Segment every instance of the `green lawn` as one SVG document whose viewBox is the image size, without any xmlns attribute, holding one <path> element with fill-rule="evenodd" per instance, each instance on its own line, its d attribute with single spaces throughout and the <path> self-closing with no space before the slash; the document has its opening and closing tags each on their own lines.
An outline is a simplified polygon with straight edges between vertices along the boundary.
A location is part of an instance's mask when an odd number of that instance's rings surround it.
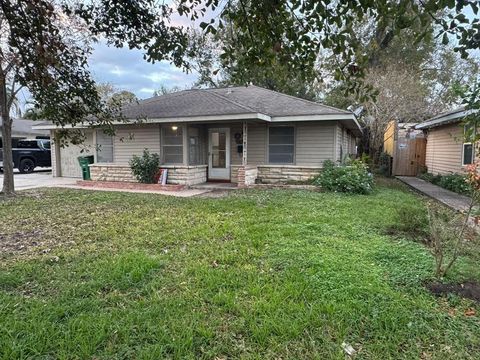
<svg viewBox="0 0 480 360">
<path fill-rule="evenodd" d="M 0 203 L 0 245 L 0 358 L 139 359 L 185 358 L 222 359 L 240 358 L 257 359 L 345 359 L 341 343 L 346 341 L 356 349 L 356 359 L 480 359 L 480 324 L 478 316 L 465 316 L 464 311 L 470 307 L 480 311 L 479 306 L 457 297 L 435 298 L 422 285 L 433 276 L 433 258 L 422 244 L 402 237 L 386 235 L 388 229 L 398 221 L 398 209 L 424 207 L 421 199 L 397 186 L 382 186 L 370 197 L 283 190 L 246 190 L 221 198 L 177 198 L 151 195 L 50 189 L 22 194 L 14 200 Z M 449 281 L 473 277 L 480 280 L 477 253 L 461 258 Z"/>
</svg>

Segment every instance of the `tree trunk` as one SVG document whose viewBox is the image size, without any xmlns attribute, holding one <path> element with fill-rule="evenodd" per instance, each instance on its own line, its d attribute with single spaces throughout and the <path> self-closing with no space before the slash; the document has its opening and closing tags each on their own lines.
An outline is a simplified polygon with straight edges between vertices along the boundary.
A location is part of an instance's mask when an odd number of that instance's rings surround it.
<svg viewBox="0 0 480 360">
<path fill-rule="evenodd" d="M 6 80 L 4 74 L 0 78 L 0 107 L 2 123 L 2 142 L 3 164 L 3 173 L 4 178 L 2 191 L 5 196 L 13 196 L 14 194 L 13 160 L 12 147 L 12 121 L 10 117 L 7 99 L 7 95 Z"/>
</svg>

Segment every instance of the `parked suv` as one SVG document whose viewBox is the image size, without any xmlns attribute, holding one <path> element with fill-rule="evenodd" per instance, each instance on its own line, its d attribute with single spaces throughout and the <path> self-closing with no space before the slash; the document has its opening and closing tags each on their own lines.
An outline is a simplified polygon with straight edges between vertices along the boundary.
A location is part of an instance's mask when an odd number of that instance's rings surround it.
<svg viewBox="0 0 480 360">
<path fill-rule="evenodd" d="M 32 173 L 36 167 L 51 167 L 51 159 L 50 140 L 44 139 L 35 139 L 33 140 L 21 140 L 13 141 L 13 147 L 12 151 L 13 155 L 14 168 L 18 168 L 21 173 Z M 0 167 L 3 167 L 3 152 L 0 152 Z"/>
</svg>

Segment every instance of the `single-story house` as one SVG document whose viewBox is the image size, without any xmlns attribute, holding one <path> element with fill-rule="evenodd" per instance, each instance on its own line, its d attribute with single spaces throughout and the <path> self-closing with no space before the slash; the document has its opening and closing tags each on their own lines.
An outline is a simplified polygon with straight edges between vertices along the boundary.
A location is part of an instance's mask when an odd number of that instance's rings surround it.
<svg viewBox="0 0 480 360">
<path fill-rule="evenodd" d="M 340 161 L 348 155 L 356 153 L 356 140 L 361 134 L 361 129 L 353 113 L 258 87 L 250 86 L 186 90 L 150 98 L 125 108 L 123 113 L 129 122 L 116 123 L 115 136 L 107 136 L 100 130 L 94 130 L 85 126 L 87 152 L 94 155 L 95 163 L 90 166 L 92 180 L 125 181 L 134 181 L 128 164 L 133 155 L 141 155 L 144 149 L 160 155 L 162 167 L 168 169 L 168 183 L 190 185 L 212 181 L 227 181 L 246 186 L 255 182 L 272 183 L 292 180 L 297 181 L 309 179 L 319 172 L 325 160 Z M 55 140 L 53 145 L 52 160 L 54 176 L 81 177 L 81 172 L 77 161 L 82 149 L 73 145 L 61 148 Z M 50 124 L 43 124 L 36 127 L 50 130 L 54 139 L 57 128 Z"/>
<path fill-rule="evenodd" d="M 416 130 L 423 130 L 427 138 L 426 153 L 426 166 L 429 173 L 437 174 L 460 173 L 465 171 L 467 165 L 472 164 L 475 158 L 475 149 L 473 143 L 465 141 L 465 133 L 466 129 L 463 123 L 465 117 L 472 114 L 474 110 L 467 110 L 463 107 L 451 111 L 445 112 L 434 117 L 416 126 Z"/>
<path fill-rule="evenodd" d="M 13 147 L 19 139 L 34 138 L 48 138 L 51 133 L 47 130 L 42 130 L 32 128 L 39 123 L 32 120 L 18 118 L 14 118 L 12 121 L 12 133 Z M 2 135 L 0 130 L 0 145 L 1 143 L 1 139 Z M 0 126 L 2 125 L 2 121 L 0 118 Z"/>
</svg>

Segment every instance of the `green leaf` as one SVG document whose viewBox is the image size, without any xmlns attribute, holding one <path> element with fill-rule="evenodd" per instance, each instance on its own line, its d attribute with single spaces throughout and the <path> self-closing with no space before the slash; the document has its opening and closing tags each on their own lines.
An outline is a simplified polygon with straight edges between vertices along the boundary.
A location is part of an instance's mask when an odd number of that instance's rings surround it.
<svg viewBox="0 0 480 360">
<path fill-rule="evenodd" d="M 443 35 L 442 42 L 443 45 L 447 45 L 449 42 L 448 33 L 445 32 Z"/>
</svg>

